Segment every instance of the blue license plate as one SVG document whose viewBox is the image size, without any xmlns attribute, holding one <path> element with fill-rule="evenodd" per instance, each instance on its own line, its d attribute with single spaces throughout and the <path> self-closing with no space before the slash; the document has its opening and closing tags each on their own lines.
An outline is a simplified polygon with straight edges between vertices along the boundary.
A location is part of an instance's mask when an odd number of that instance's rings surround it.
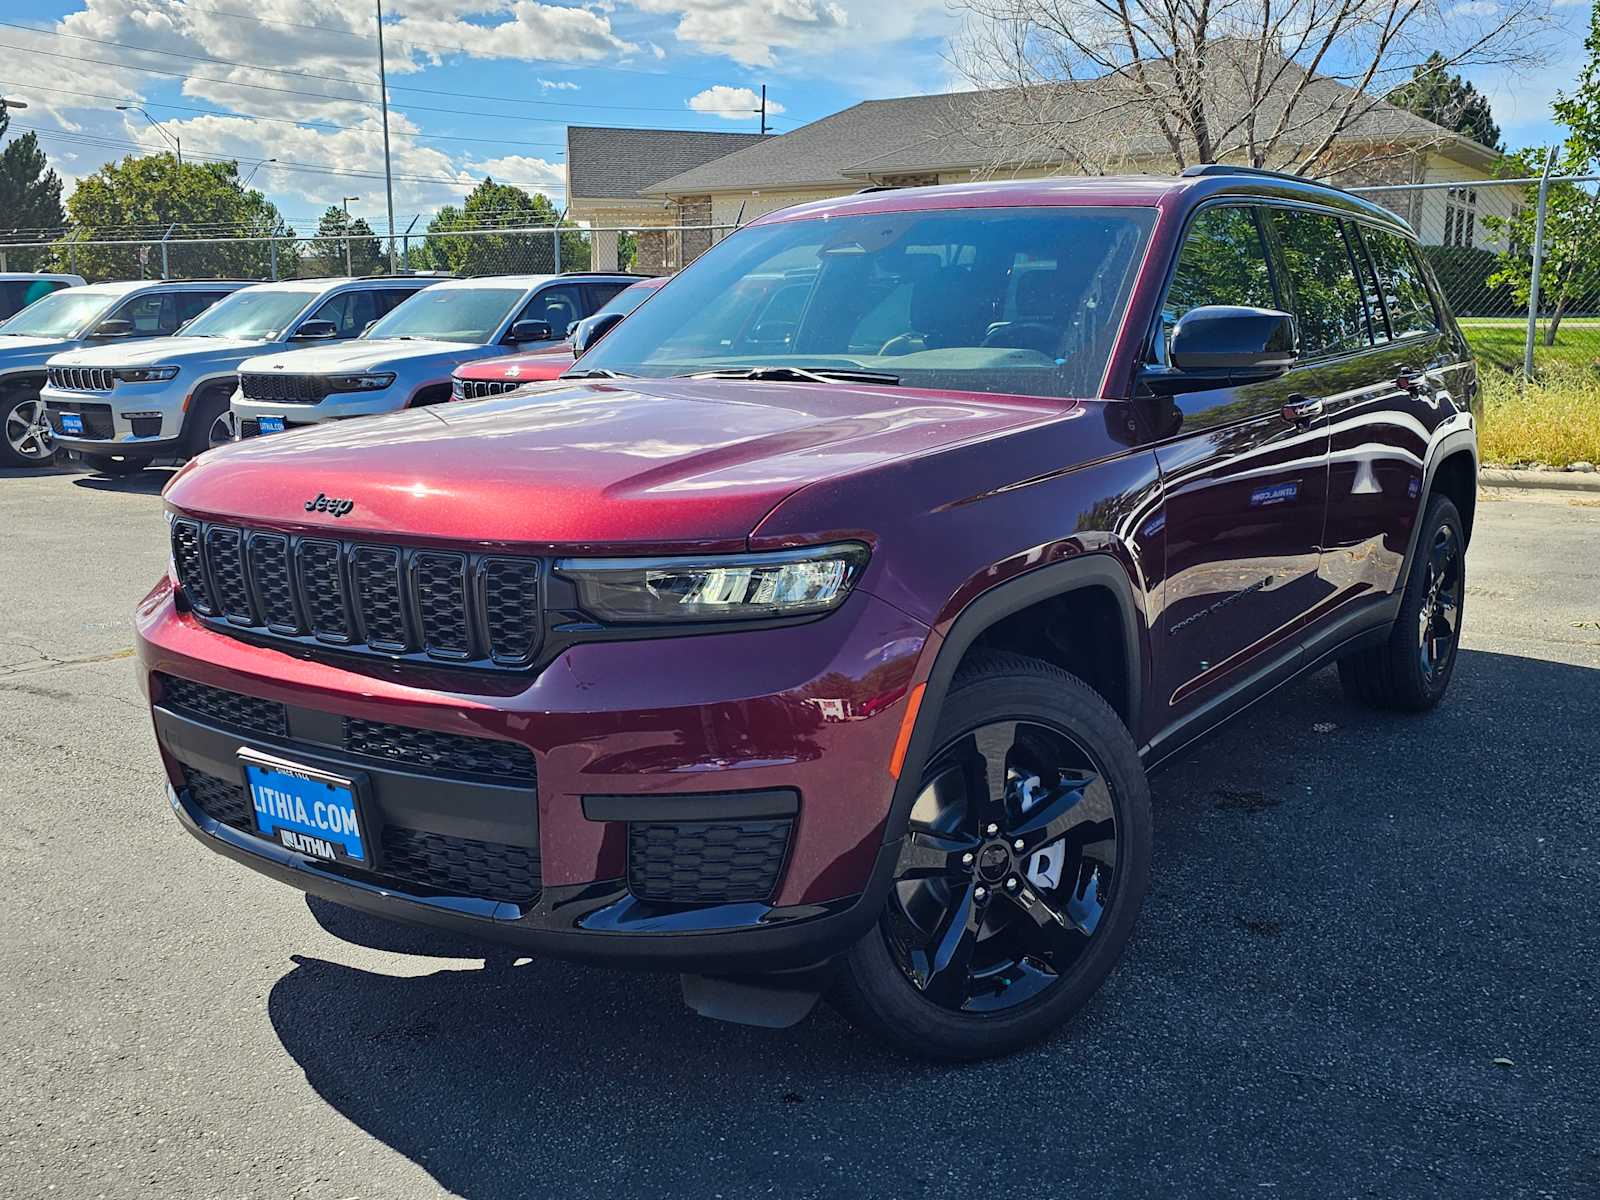
<svg viewBox="0 0 1600 1200">
<path fill-rule="evenodd" d="M 283 432 L 285 428 L 285 418 L 281 416 L 264 416 L 259 418 L 259 429 L 261 434 L 266 434 Z"/>
<path fill-rule="evenodd" d="M 85 434 L 85 429 L 82 416 L 78 413 L 62 412 L 59 416 L 61 430 L 64 434 L 81 435 Z"/>
<path fill-rule="evenodd" d="M 364 864 L 369 858 L 362 834 L 354 782 L 247 751 L 240 752 L 249 788 L 258 833 L 298 853 L 329 861 L 346 860 Z"/>
</svg>

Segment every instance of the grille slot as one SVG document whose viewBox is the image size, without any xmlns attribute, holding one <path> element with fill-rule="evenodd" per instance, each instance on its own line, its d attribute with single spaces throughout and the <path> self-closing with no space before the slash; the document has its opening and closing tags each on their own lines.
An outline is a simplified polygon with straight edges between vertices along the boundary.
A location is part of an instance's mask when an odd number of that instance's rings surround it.
<svg viewBox="0 0 1600 1200">
<path fill-rule="evenodd" d="M 180 519 L 173 521 L 171 528 L 171 548 L 179 582 L 192 607 L 199 612 L 209 614 L 214 612 L 210 590 L 205 579 L 201 546 L 201 529 L 197 522 Z"/>
<path fill-rule="evenodd" d="M 532 663 L 543 641 L 544 619 L 541 603 L 542 560 L 438 550 L 411 550 L 392 545 L 298 536 L 175 517 L 171 525 L 172 555 L 181 589 L 194 612 L 264 636 L 292 639 L 305 645 L 335 645 L 409 661 L 466 664 L 478 669 L 526 667 Z"/>
<path fill-rule="evenodd" d="M 350 629 L 341 559 L 341 548 L 337 542 L 307 539 L 299 542 L 297 549 L 299 583 L 309 627 L 318 638 L 341 643 L 350 641 Z"/>
<path fill-rule="evenodd" d="M 422 552 L 415 556 L 412 567 L 414 592 L 424 648 L 437 656 L 465 659 L 471 655 L 472 645 L 466 600 L 466 560 L 462 554 Z"/>
<path fill-rule="evenodd" d="M 348 751 L 419 768 L 485 776 L 536 785 L 536 763 L 530 750 L 521 744 L 497 739 L 468 736 L 347 717 L 344 721 L 344 743 Z"/>
<path fill-rule="evenodd" d="M 243 561 L 243 539 L 239 530 L 223 526 L 208 526 L 205 530 L 204 544 L 213 597 L 224 616 L 245 625 L 255 623 Z"/>
<path fill-rule="evenodd" d="M 665 903 L 767 902 L 775 892 L 787 849 L 792 823 L 791 819 L 714 822 L 632 822 L 629 827 L 629 890 L 641 900 Z"/>
<path fill-rule="evenodd" d="M 161 703 L 167 706 L 185 710 L 219 724 L 266 735 L 280 737 L 287 737 L 287 710 L 283 704 L 244 695 L 160 673 Z"/>
<path fill-rule="evenodd" d="M 540 858 L 536 849 L 500 843 L 478 841 L 386 824 L 382 830 L 380 870 L 368 871 L 345 864 L 320 864 L 326 869 L 354 877 L 381 879 L 408 891 L 466 896 L 530 906 L 538 900 L 542 889 Z M 192 802 L 207 816 L 242 832 L 256 832 L 247 787 L 185 766 L 184 782 Z"/>
</svg>

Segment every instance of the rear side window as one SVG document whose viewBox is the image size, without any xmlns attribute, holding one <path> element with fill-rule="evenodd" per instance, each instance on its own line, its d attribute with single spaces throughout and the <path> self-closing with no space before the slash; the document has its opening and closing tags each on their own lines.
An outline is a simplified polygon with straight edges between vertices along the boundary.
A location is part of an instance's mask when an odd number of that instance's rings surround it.
<svg viewBox="0 0 1600 1200">
<path fill-rule="evenodd" d="M 1238 305 L 1272 309 L 1280 308 L 1266 249 L 1253 207 L 1228 205 L 1205 208 L 1195 217 L 1186 235 L 1162 313 L 1164 345 L 1179 319 L 1193 308 L 1209 305 Z"/>
<path fill-rule="evenodd" d="M 1302 359 L 1360 350 L 1370 345 L 1365 302 L 1342 221 L 1334 217 L 1302 210 L 1273 208 L 1267 216 L 1280 246 L 1293 298 L 1293 311 L 1299 325 Z"/>
<path fill-rule="evenodd" d="M 1438 317 L 1414 250 L 1404 238 L 1399 235 L 1367 228 L 1362 233 L 1372 258 L 1387 305 L 1394 336 L 1398 338 L 1414 334 L 1434 332 L 1439 328 Z"/>
</svg>

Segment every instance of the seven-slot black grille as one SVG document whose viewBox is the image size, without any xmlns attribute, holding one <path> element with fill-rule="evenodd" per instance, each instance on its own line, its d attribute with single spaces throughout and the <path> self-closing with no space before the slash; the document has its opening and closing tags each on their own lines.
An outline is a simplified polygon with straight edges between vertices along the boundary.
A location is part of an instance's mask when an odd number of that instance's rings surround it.
<svg viewBox="0 0 1600 1200">
<path fill-rule="evenodd" d="M 82 435 L 67 433 L 68 437 L 81 436 L 102 440 L 112 439 L 116 434 L 110 405 L 53 401 L 46 405 L 47 418 L 54 432 L 59 435 L 64 433 L 61 422 L 61 413 L 77 413 L 82 418 L 83 430 Z"/>
<path fill-rule="evenodd" d="M 376 870 L 355 869 L 347 864 L 323 864 L 341 873 L 389 881 L 407 891 L 465 896 L 530 906 L 538 900 L 542 889 L 540 860 L 537 850 L 527 847 L 468 839 L 385 824 L 381 833 L 381 857 Z M 191 801 L 212 819 L 243 832 L 256 832 L 247 789 L 243 786 L 185 765 L 184 779 Z"/>
<path fill-rule="evenodd" d="M 47 371 L 47 379 L 50 386 L 63 390 L 84 391 L 111 391 L 117 382 L 112 368 L 49 367 Z"/>
<path fill-rule="evenodd" d="M 542 634 L 539 560 L 427 550 L 314 537 L 296 537 L 179 517 L 171 522 L 173 560 L 184 596 L 197 614 L 268 635 L 398 657 L 496 667 L 526 666 L 533 660 Z"/>
<path fill-rule="evenodd" d="M 520 380 L 510 381 L 458 380 L 459 394 L 461 399 L 475 399 L 507 393 L 525 385 L 528 381 Z"/>
<path fill-rule="evenodd" d="M 775 891 L 786 853 L 792 824 L 791 819 L 705 822 L 632 822 L 629 827 L 629 890 L 641 900 L 663 903 L 767 902 Z"/>
<path fill-rule="evenodd" d="M 240 386 L 244 399 L 272 401 L 297 404 L 317 404 L 334 391 L 325 377 L 312 375 L 290 375 L 273 372 L 269 374 L 240 373 Z"/>
</svg>

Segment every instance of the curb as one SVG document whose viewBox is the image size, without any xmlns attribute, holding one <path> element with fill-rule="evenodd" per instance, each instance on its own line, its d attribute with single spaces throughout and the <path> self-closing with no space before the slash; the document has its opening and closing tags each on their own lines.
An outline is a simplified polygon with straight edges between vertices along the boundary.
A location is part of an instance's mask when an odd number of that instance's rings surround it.
<svg viewBox="0 0 1600 1200">
<path fill-rule="evenodd" d="M 1600 494 L 1600 473 L 1515 469 L 1496 467 L 1480 467 L 1479 481 L 1480 487 L 1566 491 L 1588 494 Z"/>
</svg>

